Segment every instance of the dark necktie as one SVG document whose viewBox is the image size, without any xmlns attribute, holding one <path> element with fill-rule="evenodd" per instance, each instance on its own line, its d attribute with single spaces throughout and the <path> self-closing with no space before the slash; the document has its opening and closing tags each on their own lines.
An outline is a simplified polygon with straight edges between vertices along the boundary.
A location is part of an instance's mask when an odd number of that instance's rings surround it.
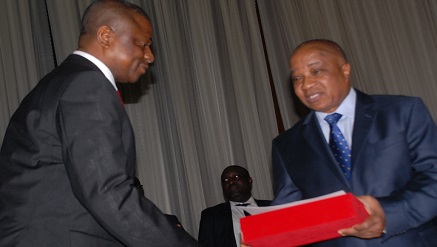
<svg viewBox="0 0 437 247">
<path fill-rule="evenodd" d="M 330 130 L 329 145 L 333 153 L 347 180 L 349 180 L 351 173 L 351 151 L 348 146 L 348 145 L 344 136 L 338 127 L 337 123 L 342 116 L 341 114 L 335 113 L 325 117 L 325 121 L 327 121 L 330 126 L 331 132 Z"/>
<path fill-rule="evenodd" d="M 250 205 L 250 203 L 238 203 L 240 204 L 236 204 L 235 206 L 242 207 L 246 207 Z M 243 211 L 244 215 L 246 216 L 250 216 L 250 214 L 244 210 Z"/>
</svg>

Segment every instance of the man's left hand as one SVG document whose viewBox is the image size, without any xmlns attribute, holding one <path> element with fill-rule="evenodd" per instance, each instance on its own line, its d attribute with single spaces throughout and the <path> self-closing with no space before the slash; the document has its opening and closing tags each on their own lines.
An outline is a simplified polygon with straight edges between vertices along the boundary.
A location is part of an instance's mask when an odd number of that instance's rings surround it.
<svg viewBox="0 0 437 247">
<path fill-rule="evenodd" d="M 386 225 L 385 214 L 378 200 L 372 196 L 365 195 L 363 196 L 357 196 L 357 199 L 363 203 L 365 208 L 369 214 L 369 217 L 362 223 L 352 226 L 352 227 L 339 230 L 339 234 L 343 236 L 352 236 L 365 239 L 376 238 L 382 236 Z"/>
</svg>

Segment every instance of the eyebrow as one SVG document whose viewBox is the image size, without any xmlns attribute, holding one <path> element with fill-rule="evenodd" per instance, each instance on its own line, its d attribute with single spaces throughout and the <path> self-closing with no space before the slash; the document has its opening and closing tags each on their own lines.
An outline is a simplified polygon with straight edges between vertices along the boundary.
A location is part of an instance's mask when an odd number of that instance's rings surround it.
<svg viewBox="0 0 437 247">
<path fill-rule="evenodd" d="M 315 66 L 319 64 L 321 64 L 321 62 L 319 61 L 315 61 L 314 62 L 310 62 L 310 63 L 306 65 L 310 67 L 311 67 Z M 290 69 L 290 72 L 293 73 L 297 70 Z"/>
<path fill-rule="evenodd" d="M 321 63 L 320 61 L 314 61 L 316 62 L 312 62 L 307 65 L 309 66 L 313 66 L 317 65 Z"/>
</svg>

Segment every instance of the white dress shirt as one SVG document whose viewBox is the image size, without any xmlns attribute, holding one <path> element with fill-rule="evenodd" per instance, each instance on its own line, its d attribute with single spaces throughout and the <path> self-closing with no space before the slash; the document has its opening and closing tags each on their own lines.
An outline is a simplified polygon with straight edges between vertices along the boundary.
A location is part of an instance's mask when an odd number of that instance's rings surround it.
<svg viewBox="0 0 437 247">
<path fill-rule="evenodd" d="M 118 89 L 116 85 L 114 77 L 112 73 L 108 67 L 102 62 L 98 59 L 90 54 L 82 51 L 77 50 L 72 53 L 78 55 L 79 55 L 85 58 L 90 61 L 98 67 L 102 72 L 105 76 L 111 83 L 114 87 L 117 92 L 118 90 Z"/>
<path fill-rule="evenodd" d="M 246 206 L 254 207 L 258 206 L 254 198 L 250 197 L 246 202 L 236 202 L 230 201 L 230 203 L 232 214 L 233 226 L 235 238 L 238 247 L 240 246 L 241 242 L 241 235 L 240 222 L 240 218 L 245 217 L 243 210 L 244 210 L 244 206 L 235 206 L 238 204 L 244 203 L 248 203 L 250 204 Z"/>
<path fill-rule="evenodd" d="M 348 95 L 337 109 L 334 113 L 338 113 L 342 115 L 341 119 L 338 121 L 337 125 L 345 137 L 348 145 L 352 151 L 352 137 L 354 121 L 356 101 L 356 92 L 352 87 Z M 332 114 L 334 112 L 330 113 L 316 112 L 316 115 L 324 136 L 328 144 L 329 142 L 329 137 L 330 127 L 328 123 L 323 119 L 328 115 Z"/>
</svg>

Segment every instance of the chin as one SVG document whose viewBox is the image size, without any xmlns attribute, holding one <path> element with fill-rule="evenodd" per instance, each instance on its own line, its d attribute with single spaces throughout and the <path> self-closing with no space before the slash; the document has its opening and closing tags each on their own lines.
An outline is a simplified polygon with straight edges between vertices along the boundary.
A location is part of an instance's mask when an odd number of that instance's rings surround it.
<svg viewBox="0 0 437 247">
<path fill-rule="evenodd" d="M 125 83 L 129 83 L 132 84 L 138 82 L 139 78 L 139 77 L 139 76 L 126 81 Z"/>
</svg>

